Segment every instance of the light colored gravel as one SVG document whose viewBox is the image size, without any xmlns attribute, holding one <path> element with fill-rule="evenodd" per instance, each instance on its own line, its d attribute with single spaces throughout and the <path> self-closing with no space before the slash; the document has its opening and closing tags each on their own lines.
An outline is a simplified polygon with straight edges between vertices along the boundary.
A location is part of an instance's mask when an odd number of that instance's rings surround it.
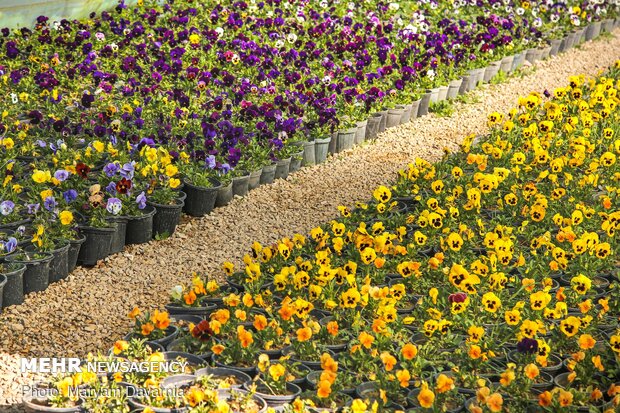
<svg viewBox="0 0 620 413">
<path fill-rule="evenodd" d="M 588 43 L 563 55 L 537 64 L 534 69 L 526 69 L 523 77 L 514 77 L 504 84 L 487 86 L 470 93 L 472 104 L 456 104 L 453 116 L 442 118 L 432 115 L 384 132 L 375 143 L 352 149 L 320 165 L 304 169 L 282 181 L 260 188 L 203 218 L 187 220 L 170 239 L 129 248 L 91 269 L 78 268 L 67 280 L 50 286 L 46 291 L 28 296 L 24 304 L 6 309 L 0 317 L 0 348 L 5 353 L 0 353 L 0 406 L 17 401 L 14 386 L 19 375 L 17 365 L 19 354 L 34 356 L 73 356 L 107 349 L 131 327 L 125 315 L 136 305 L 142 308 L 155 308 L 167 302 L 169 289 L 176 284 L 187 281 L 192 270 L 220 274 L 221 263 L 229 258 L 238 264 L 254 240 L 267 244 L 296 232 L 307 233 L 311 228 L 336 216 L 338 204 L 352 205 L 356 200 L 367 199 L 375 186 L 394 180 L 396 172 L 417 156 L 430 160 L 439 159 L 445 147 L 453 151 L 466 135 L 486 133 L 486 115 L 493 111 L 506 112 L 515 105 L 518 97 L 535 90 L 541 92 L 565 85 L 569 76 L 575 74 L 596 75 L 620 57 L 620 30 L 612 38 Z"/>
</svg>

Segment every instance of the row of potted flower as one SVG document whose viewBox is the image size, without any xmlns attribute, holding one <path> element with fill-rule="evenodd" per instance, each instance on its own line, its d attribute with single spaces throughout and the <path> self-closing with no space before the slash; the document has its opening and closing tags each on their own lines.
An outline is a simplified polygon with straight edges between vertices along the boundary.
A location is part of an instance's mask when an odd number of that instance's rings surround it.
<svg viewBox="0 0 620 413">
<path fill-rule="evenodd" d="M 164 357 L 160 351 L 183 351 L 185 359 L 246 373 L 254 384 L 247 384 L 247 377 L 228 371 L 225 380 L 257 392 L 270 407 L 300 411 L 391 411 L 408 408 L 412 411 L 616 411 L 619 405 L 620 309 L 616 232 L 619 211 L 617 186 L 619 61 L 609 72 L 593 80 L 574 75 L 567 86 L 555 89 L 551 101 L 536 92 L 520 99 L 517 107 L 506 114 L 490 113 L 488 120 L 493 132 L 483 139 L 467 138 L 460 151 L 434 164 L 418 158 L 401 172 L 395 186 L 376 188 L 371 201 L 357 203 L 356 208 L 338 207 L 342 217 L 313 229 L 308 236 L 297 234 L 269 246 L 254 243 L 239 272 L 229 261 L 223 265 L 228 284 L 223 286 L 210 277 L 194 274 L 189 285 L 174 287 L 167 311 L 141 314 L 137 308 L 129 315 L 136 320 L 134 330 L 123 340 L 117 341 L 111 354 L 118 356 L 129 349 L 139 349 L 132 359 Z M 142 388 L 181 388 L 188 391 L 171 398 L 134 398 L 129 402 L 144 409 L 219 410 L 211 406 L 204 374 L 187 370 L 184 376 L 147 373 L 141 376 L 117 375 L 111 379 Z M 62 402 L 78 404 L 86 401 L 66 398 Z M 302 397 L 295 380 L 307 390 Z"/>
<path fill-rule="evenodd" d="M 22 132 L 17 145 L 10 136 L 2 140 L 6 156 L 19 154 L 20 163 L 9 157 L 5 165 L 5 188 L 11 187 L 2 203 L 2 228 L 8 230 L 3 239 L 8 248 L 3 253 L 18 258 L 19 263 L 2 270 L 9 282 L 4 291 L 4 306 L 23 302 L 23 294 L 44 289 L 49 283 L 66 277 L 77 262 L 84 265 L 94 265 L 98 260 L 121 250 L 125 244 L 148 242 L 152 237 L 173 234 L 183 210 L 192 216 L 200 216 L 210 212 L 215 206 L 226 205 L 234 194 L 242 196 L 262 183 L 268 183 L 298 169 L 302 163 L 310 164 L 323 161 L 329 152 L 337 152 L 372 138 L 386 128 L 408 121 L 426 113 L 430 104 L 472 89 L 481 81 L 489 81 L 500 69 L 507 73 L 519 67 L 525 59 L 532 61 L 564 50 L 615 26 L 615 21 L 608 19 L 552 41 L 539 55 L 536 49 L 529 49 L 494 62 L 484 69 L 473 69 L 447 86 L 430 89 L 420 98 L 408 104 L 375 113 L 352 129 L 338 132 L 324 139 L 316 139 L 291 145 L 292 156 L 251 172 L 238 171 L 229 176 L 214 176 L 195 169 L 194 154 L 154 147 L 154 142 L 141 141 L 126 154 L 114 134 L 106 144 L 104 139 L 78 141 L 70 148 L 71 141 L 63 138 L 54 142 L 46 142 L 36 135 L 36 152 L 28 152 L 32 148 L 24 134 L 33 128 L 42 127 L 40 112 L 32 113 L 20 123 Z M 48 157 L 37 160 L 23 154 L 52 156 L 51 160 L 59 167 L 53 174 L 48 167 Z M 27 245 L 30 235 L 33 243 L 28 250 L 16 255 L 13 245 Z M 210 168 L 220 169 L 216 157 L 210 156 L 206 160 Z M 44 32 L 49 29 L 42 18 L 37 30 Z M 29 38 L 30 31 L 22 31 L 23 38 Z M 85 108 L 95 103 L 86 98 Z M 134 111 L 124 107 L 124 116 Z M 251 151 L 248 159 L 259 155 Z M 109 105 L 106 110 L 116 112 Z M 80 230 L 74 230 L 79 221 Z"/>
<path fill-rule="evenodd" d="M 121 4 L 117 10 L 120 16 L 137 19 L 135 31 L 128 28 L 130 20 L 117 22 L 110 14 L 104 14 L 100 20 L 83 22 L 76 27 L 67 21 L 51 25 L 44 17 L 40 18 L 34 32 L 26 29 L 6 44 L 10 76 L 12 83 L 15 111 L 8 111 L 7 117 L 22 116 L 24 122 L 11 125 L 28 143 L 16 147 L 18 154 L 29 157 L 54 153 L 65 144 L 77 140 L 78 145 L 90 144 L 73 137 L 76 120 L 80 131 L 91 137 L 111 139 L 113 146 L 118 139 L 130 138 L 131 143 L 147 144 L 154 143 L 167 145 L 169 150 L 178 150 L 178 146 L 189 149 L 190 156 L 201 165 L 192 162 L 187 173 L 191 178 L 199 176 L 207 185 L 215 170 L 226 172 L 241 162 L 239 171 L 252 171 L 266 162 L 269 148 L 253 145 L 248 150 L 252 156 L 245 156 L 245 149 L 235 147 L 239 139 L 243 145 L 257 133 L 269 128 L 270 122 L 258 122 L 247 131 L 233 126 L 231 113 L 240 108 L 249 112 L 248 116 L 257 116 L 257 111 L 269 111 L 269 117 L 282 117 L 281 110 L 268 110 L 278 106 L 282 96 L 276 96 L 268 106 L 253 104 L 245 89 L 262 97 L 277 93 L 279 87 L 291 88 L 302 80 L 292 75 L 282 78 L 277 71 L 270 71 L 267 77 L 275 84 L 266 89 L 243 78 L 237 92 L 235 81 L 225 69 L 221 74 L 220 69 L 201 73 L 199 69 L 202 62 L 194 53 L 213 50 L 202 43 L 218 38 L 218 46 L 237 45 L 244 34 L 218 29 L 204 37 L 196 31 L 179 33 L 179 43 L 174 38 L 174 29 L 164 40 L 170 42 L 170 63 L 161 54 L 162 42 L 156 42 L 153 51 L 138 40 L 154 35 L 144 28 L 144 18 L 152 26 L 161 20 L 164 27 L 157 27 L 162 32 L 168 24 L 174 27 L 181 14 L 184 23 L 204 24 L 202 11 L 180 5 L 167 5 L 161 10 L 156 7 L 143 6 L 130 12 Z M 347 9 L 346 17 L 340 23 L 340 6 L 330 9 L 334 26 L 330 26 L 314 36 L 324 36 L 339 28 L 338 24 L 343 23 L 346 27 L 345 33 L 357 33 L 362 29 L 359 15 L 369 14 L 378 26 L 377 36 L 369 36 L 367 41 L 377 41 L 379 62 L 366 50 L 361 50 L 365 55 L 357 60 L 355 67 L 347 60 L 341 65 L 337 58 L 327 57 L 335 62 L 323 63 L 320 50 L 313 43 L 303 55 L 296 50 L 304 38 L 294 33 L 298 28 L 293 23 L 292 32 L 285 37 L 293 46 L 289 50 L 283 40 L 281 50 L 270 50 L 270 54 L 287 56 L 278 69 L 282 71 L 293 62 L 288 60 L 305 58 L 310 61 L 295 61 L 296 65 L 309 66 L 313 73 L 325 64 L 330 70 L 322 80 L 317 76 L 307 79 L 301 90 L 327 83 L 323 89 L 348 97 L 360 90 L 370 89 L 356 99 L 370 99 L 378 110 L 385 103 L 388 110 L 396 103 L 411 104 L 424 88 L 455 81 L 471 67 L 483 67 L 487 63 L 544 41 L 532 41 L 540 37 L 551 39 L 569 28 L 583 26 L 581 19 L 592 21 L 592 30 L 582 30 L 584 37 L 594 37 L 601 29 L 600 15 L 606 17 L 604 28 L 611 29 L 615 10 L 613 6 L 582 3 L 556 5 L 550 9 L 545 3 L 524 5 L 508 3 L 503 7 L 498 3 L 490 2 L 488 16 L 481 17 L 478 3 L 465 2 L 457 4 L 430 4 L 415 11 L 409 25 L 397 31 L 394 26 L 404 26 L 408 15 L 400 12 L 397 3 L 368 12 L 366 7 Z M 206 106 L 217 111 L 200 124 L 205 140 L 205 148 L 197 151 L 194 142 L 200 131 L 195 130 L 171 139 L 162 129 L 142 140 L 131 133 L 148 127 L 147 108 L 158 96 L 149 96 L 160 89 L 159 83 L 170 71 L 176 76 L 180 67 L 169 68 L 170 64 L 181 65 L 188 60 L 192 61 L 183 80 L 171 82 L 170 88 L 196 86 L 206 91 L 207 98 L 217 94 L 217 88 L 228 86 L 245 99 L 230 103 L 230 96 L 220 96 L 211 101 L 207 99 Z M 364 121 L 372 111 L 346 99 L 345 109 L 334 110 L 329 107 L 334 96 L 313 102 L 318 112 L 304 117 L 320 119 L 314 125 L 321 130 L 308 132 L 316 139 L 322 139 L 339 129 L 344 131 Z M 224 16 L 234 15 L 237 7 L 241 10 L 252 10 L 257 16 L 242 16 L 257 27 L 270 27 L 271 19 L 261 19 L 262 15 L 282 14 L 277 20 L 287 23 L 287 15 L 293 13 L 279 9 L 278 4 L 262 4 L 258 7 L 241 3 L 229 8 L 205 8 L 212 23 Z M 175 109 L 166 130 L 190 129 L 189 122 L 197 123 L 202 114 L 184 110 L 204 101 L 193 102 L 184 90 L 178 90 L 174 96 L 160 96 L 167 106 L 174 106 L 170 100 L 178 101 L 180 106 Z M 53 40 L 56 45 L 71 49 L 67 53 L 74 53 L 75 48 L 82 45 L 82 54 L 88 55 L 85 60 L 66 69 L 56 54 L 52 60 L 52 67 L 46 63 L 42 65 L 48 71 L 42 74 L 36 48 L 45 49 Z M 305 141 L 305 138 L 294 138 L 295 129 L 304 119 L 289 118 L 283 130 L 264 132 L 269 136 L 281 131 L 272 143 L 278 150 L 277 159 L 287 159 L 295 150 L 294 145 L 283 145 L 284 152 L 279 154 L 279 147 L 291 140 Z M 91 72 L 97 91 L 85 93 L 68 108 L 82 108 L 82 112 L 67 111 L 65 106 L 57 104 L 63 101 L 63 88 L 72 86 L 72 80 L 89 81 Z M 137 63 L 141 58 L 149 63 L 150 52 L 158 59 L 152 66 L 155 86 L 139 89 L 148 96 L 143 105 L 137 106 L 135 79 L 131 76 L 146 70 Z M 30 87 L 29 75 L 34 75 L 34 85 L 44 90 L 42 97 L 50 114 L 31 109 L 31 96 L 20 89 Z M 232 51 L 218 50 L 217 55 L 233 65 L 256 65 L 256 56 L 248 61 Z M 304 26 L 317 18 L 315 9 L 298 9 L 297 23 Z M 369 35 L 362 32 L 355 38 L 355 43 L 344 44 L 349 38 L 342 37 L 343 44 L 332 45 L 337 51 L 344 48 L 351 51 L 363 46 L 358 37 Z M 130 45 L 134 46 L 140 51 L 139 60 L 132 56 L 124 59 L 120 65 L 118 51 Z M 382 67 L 386 49 L 394 49 L 390 59 L 394 61 L 400 55 L 399 64 Z M 412 49 L 397 53 L 400 44 L 394 43 L 392 37 L 412 43 Z M 443 17 L 452 8 L 463 17 L 459 22 L 449 21 Z M 112 85 L 123 82 L 126 75 L 131 86 L 123 86 L 121 96 L 116 96 Z M 449 42 L 461 51 L 455 55 L 445 55 L 445 45 Z M 422 51 L 419 46 L 426 52 L 422 62 L 409 62 L 411 56 Z M 93 129 L 83 129 L 87 117 L 96 117 Z M 91 24 L 99 30 L 94 36 L 99 43 L 86 42 L 92 38 L 90 31 Z M 34 55 L 23 61 L 19 61 L 23 49 L 32 53 L 34 47 Z M 378 82 L 385 78 L 394 83 L 388 91 Z M 342 134 L 343 144 L 334 147 L 349 145 L 352 134 Z M 312 89 L 306 94 L 322 96 L 326 92 Z M 263 44 L 257 41 L 245 46 L 259 48 Z M 166 117 L 159 110 L 151 111 L 155 117 Z M 391 79 L 391 73 L 401 73 L 403 78 Z M 282 36 L 267 31 L 270 40 Z M 53 38 L 53 29 L 59 30 L 63 35 Z M 265 33 L 254 33 L 263 42 Z M 560 39 L 553 39 L 557 49 L 560 45 Z M 61 77 L 65 68 L 69 78 Z M 75 32 L 75 41 L 67 41 Z M 427 30 L 437 25 L 437 32 Z M 406 87 L 408 82 L 413 82 L 415 87 Z M 302 104 L 308 98 L 298 97 Z M 152 124 L 160 125 L 163 121 L 157 120 Z M 345 88 L 357 85 L 357 90 Z M 227 119 L 218 122 L 220 115 Z M 361 112 L 352 115 L 346 111 Z M 10 67 L 14 61 L 18 68 Z M 265 63 L 274 64 L 270 58 Z M 94 146 L 101 148 L 101 141 Z M 362 68 L 367 72 L 364 79 Z M 371 26 L 366 31 L 372 33 Z M 423 27 L 426 31 L 418 33 Z M 400 98 L 399 93 L 407 95 Z"/>
</svg>

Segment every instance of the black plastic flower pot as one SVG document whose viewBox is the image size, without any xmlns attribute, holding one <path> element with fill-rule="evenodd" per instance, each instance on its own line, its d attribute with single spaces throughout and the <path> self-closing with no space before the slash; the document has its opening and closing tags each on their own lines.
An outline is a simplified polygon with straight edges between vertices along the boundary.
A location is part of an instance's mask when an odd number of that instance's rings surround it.
<svg viewBox="0 0 620 413">
<path fill-rule="evenodd" d="M 404 112 L 404 108 L 398 108 L 398 107 L 393 109 L 389 109 L 388 112 L 386 124 L 386 128 L 392 128 L 401 124 L 401 120 Z"/>
<path fill-rule="evenodd" d="M 378 133 L 382 115 L 378 113 L 374 113 L 368 118 L 367 123 L 365 137 L 366 140 L 371 140 L 375 139 Z"/>
<path fill-rule="evenodd" d="M 109 221 L 116 224 L 116 230 L 112 237 L 110 248 L 110 254 L 114 254 L 123 251 L 125 245 L 126 239 L 126 233 L 129 217 L 122 216 L 118 216 L 110 219 Z"/>
<path fill-rule="evenodd" d="M 240 197 L 246 196 L 249 190 L 249 184 L 250 174 L 246 173 L 242 176 L 233 178 L 232 183 L 232 188 L 233 196 L 235 195 L 242 196 Z"/>
<path fill-rule="evenodd" d="M 215 367 L 226 368 L 235 370 L 240 371 L 252 377 L 257 374 L 257 370 L 256 366 L 247 366 L 227 365 L 220 361 L 219 357 L 215 354 L 212 355 L 212 361 Z"/>
<path fill-rule="evenodd" d="M 378 130 L 378 133 L 382 133 L 386 130 L 387 126 L 388 110 L 386 109 L 378 112 L 378 113 L 381 114 L 381 117 Z"/>
<path fill-rule="evenodd" d="M 185 412 L 188 410 L 184 408 L 169 408 L 152 406 L 145 404 L 141 403 L 141 399 L 137 396 L 133 396 L 128 398 L 127 402 L 132 411 L 139 412 L 143 411 L 148 408 L 151 411 L 155 413 L 178 413 Z"/>
<path fill-rule="evenodd" d="M 172 205 L 159 204 L 155 203 L 149 203 L 156 208 L 156 212 L 153 218 L 153 237 L 164 235 L 171 236 L 175 231 L 178 224 L 179 223 L 184 202 L 181 200 L 176 199 Z"/>
<path fill-rule="evenodd" d="M 186 181 L 185 184 L 184 190 L 187 195 L 183 209 L 184 212 L 192 216 L 200 217 L 209 214 L 214 209 L 218 191 L 222 185 L 218 180 L 211 178 L 209 179 L 211 186 L 209 187 L 193 185 Z"/>
<path fill-rule="evenodd" d="M 2 274 L 0 274 L 0 313 L 3 306 L 3 292 L 4 288 L 8 281 L 8 279 L 6 275 Z"/>
<path fill-rule="evenodd" d="M 275 163 L 273 164 L 267 165 L 263 167 L 260 179 L 260 183 L 261 185 L 274 183 L 273 182 L 275 178 L 276 169 L 276 165 Z"/>
<path fill-rule="evenodd" d="M 163 379 L 161 383 L 161 388 L 165 389 L 174 388 L 178 388 L 189 387 L 195 382 L 196 378 L 193 374 L 174 374 Z"/>
<path fill-rule="evenodd" d="M 165 307 L 170 315 L 195 315 L 203 317 L 207 316 L 217 309 L 217 305 L 212 303 L 205 303 L 199 307 L 184 307 L 179 305 L 171 304 L 166 304 Z"/>
<path fill-rule="evenodd" d="M 304 151 L 301 151 L 301 152 L 294 154 L 291 160 L 289 168 L 289 174 L 297 171 L 302 168 L 301 167 L 303 159 Z"/>
<path fill-rule="evenodd" d="M 81 402 L 78 402 L 78 406 L 71 407 L 59 408 L 48 405 L 48 401 L 42 398 L 38 398 L 31 395 L 27 395 L 29 396 L 24 397 L 23 403 L 25 411 L 33 413 L 36 412 L 63 413 L 78 413 L 84 410 L 80 407 Z"/>
<path fill-rule="evenodd" d="M 428 111 L 432 94 L 431 92 L 427 92 L 422 96 L 418 111 L 418 117 L 423 116 L 428 114 Z"/>
<path fill-rule="evenodd" d="M 331 134 L 331 141 L 329 142 L 328 149 L 329 154 L 334 154 L 337 152 L 338 132 L 336 131 Z"/>
<path fill-rule="evenodd" d="M 360 145 L 364 142 L 366 138 L 366 134 L 367 122 L 365 119 L 364 121 L 358 122 L 357 123 L 356 133 L 355 138 L 355 142 L 354 140 L 355 145 Z M 409 106 L 409 109 L 411 109 L 411 106 Z"/>
<path fill-rule="evenodd" d="M 5 230 L 14 230 L 18 228 L 19 226 L 26 225 L 32 221 L 30 218 L 26 218 L 28 219 L 24 219 L 3 224 L 0 225 L 0 231 Z"/>
<path fill-rule="evenodd" d="M 22 264 L 26 266 L 25 272 L 23 274 L 23 294 L 27 294 L 45 290 L 49 284 L 49 273 L 50 263 L 53 258 L 53 254 L 43 253 L 37 253 L 41 258 L 35 258 L 33 253 L 25 252 L 25 253 L 9 257 L 11 262 Z"/>
<path fill-rule="evenodd" d="M 162 351 L 166 346 L 176 339 L 179 333 L 179 326 L 171 325 L 166 328 L 164 337 L 157 339 L 153 339 L 148 341 L 149 343 L 153 343 L 158 345 L 162 347 Z M 144 339 L 144 337 L 134 332 L 129 332 L 123 339 L 128 341 L 134 339 Z"/>
<path fill-rule="evenodd" d="M 69 242 L 66 242 L 65 244 L 54 250 L 50 252 L 53 256 L 49 266 L 49 283 L 56 282 L 66 278 L 69 274 L 68 267 L 68 260 L 69 250 L 71 246 Z"/>
<path fill-rule="evenodd" d="M 285 179 L 287 178 L 289 173 L 290 165 L 292 158 L 291 157 L 277 161 L 276 166 L 275 175 L 275 179 Z"/>
<path fill-rule="evenodd" d="M 224 378 L 234 377 L 236 383 L 231 384 L 231 388 L 241 388 L 247 383 L 251 383 L 251 376 L 239 370 L 233 368 L 219 367 L 208 367 L 197 370 L 195 373 L 195 377 L 207 376 L 209 375 L 215 378 L 219 378 L 226 379 Z"/>
<path fill-rule="evenodd" d="M 288 394 L 282 395 L 275 395 L 267 392 L 270 391 L 264 386 L 258 385 L 257 387 L 256 394 L 264 400 L 266 401 L 268 406 L 275 408 L 286 404 L 291 403 L 301 394 L 301 388 L 295 384 L 287 381 L 286 385 L 286 389 Z M 244 386 L 246 390 L 250 390 L 252 385 L 251 383 L 246 383 Z"/>
<path fill-rule="evenodd" d="M 68 273 L 70 273 L 74 270 L 77 265 L 78 256 L 82 245 L 86 240 L 86 237 L 81 233 L 78 238 L 74 240 L 70 240 L 69 243 L 68 257 L 67 260 Z"/>
<path fill-rule="evenodd" d="M 163 354 L 165 361 L 173 361 L 178 359 L 182 359 L 188 363 L 188 366 L 192 367 L 192 370 L 207 365 L 206 361 L 202 358 L 197 355 L 181 351 L 165 351 Z"/>
<path fill-rule="evenodd" d="M 0 296 L 0 308 L 23 303 L 24 299 L 23 282 L 23 275 L 26 269 L 26 265 L 19 263 L 10 263 L 5 265 L 2 274 L 6 279 L 6 282 L 3 286 Z"/>
<path fill-rule="evenodd" d="M 175 339 L 170 343 L 166 346 L 166 350 L 170 352 L 184 352 L 184 348 L 183 341 L 185 340 L 179 339 Z M 213 353 L 209 350 L 205 350 L 204 352 L 200 353 L 192 353 L 193 355 L 198 357 L 203 360 L 203 365 L 205 361 L 210 362 L 212 358 Z M 213 344 L 217 344 L 218 342 L 216 340 L 212 340 Z M 173 319 L 178 320 L 177 315 Z M 205 319 L 197 317 L 201 320 L 199 322 Z"/>
<path fill-rule="evenodd" d="M 218 190 L 215 205 L 217 207 L 221 207 L 227 205 L 233 198 L 232 181 L 225 186 L 221 186 Z"/>
<path fill-rule="evenodd" d="M 148 242 L 152 239 L 153 231 L 153 218 L 157 210 L 152 206 L 147 205 L 144 209 L 142 215 L 129 217 L 127 225 L 125 243 L 126 245 L 135 244 L 140 244 Z"/>
<path fill-rule="evenodd" d="M 316 163 L 315 142 L 314 140 L 310 141 L 303 142 L 303 149 L 304 147 L 302 165 L 305 166 L 309 165 L 313 165 Z"/>
<path fill-rule="evenodd" d="M 82 245 L 79 251 L 77 262 L 81 265 L 86 266 L 95 266 L 99 260 L 103 259 L 109 255 L 112 239 L 116 230 L 116 226 L 106 227 L 101 228 L 95 227 L 84 226 L 80 228 L 81 233 L 86 236 L 86 240 Z"/>
<path fill-rule="evenodd" d="M 252 190 L 260 186 L 260 180 L 262 173 L 262 167 L 261 169 L 251 172 L 250 175 L 248 183 L 248 190 Z"/>
<path fill-rule="evenodd" d="M 329 152 L 329 146 L 331 142 L 332 138 L 331 136 L 326 138 L 320 139 L 314 139 L 315 145 L 315 159 L 316 165 L 325 161 Z"/>
<path fill-rule="evenodd" d="M 337 137 L 336 152 L 341 152 L 350 149 L 354 146 L 355 142 L 355 138 L 357 131 L 357 127 L 339 131 Z"/>
</svg>

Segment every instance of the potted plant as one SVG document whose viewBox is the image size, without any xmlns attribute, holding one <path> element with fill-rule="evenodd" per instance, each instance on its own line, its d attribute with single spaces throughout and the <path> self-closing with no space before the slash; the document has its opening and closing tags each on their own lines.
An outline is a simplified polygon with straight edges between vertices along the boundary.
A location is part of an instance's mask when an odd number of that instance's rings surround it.
<svg viewBox="0 0 620 413">
<path fill-rule="evenodd" d="M 227 322 L 233 330 L 230 332 L 231 336 L 226 340 L 222 340 L 221 344 L 217 344 L 212 347 L 213 355 L 213 360 L 216 366 L 236 369 L 252 376 L 256 370 L 256 360 L 257 348 L 254 339 L 254 334 L 243 325 L 239 324 L 235 327 L 233 322 Z"/>
<path fill-rule="evenodd" d="M 167 237 L 172 235 L 175 231 L 180 219 L 184 201 L 180 199 L 180 193 L 176 189 L 180 184 L 179 178 L 165 178 L 161 177 L 166 183 L 159 186 L 150 188 L 151 192 L 147 199 L 147 205 L 154 207 L 156 211 L 153 217 L 153 237 Z"/>
<path fill-rule="evenodd" d="M 22 264 L 26 266 L 23 276 L 23 294 L 45 290 L 49 283 L 49 270 L 53 255 L 42 251 L 49 248 L 53 245 L 45 226 L 40 223 L 36 227 L 32 240 L 33 244 L 40 248 L 40 250 L 26 250 L 15 253 L 6 258 L 10 263 Z M 16 297 L 18 301 L 20 297 Z"/>
<path fill-rule="evenodd" d="M 260 354 L 258 365 L 259 374 L 255 377 L 253 381 L 245 384 L 246 389 L 255 393 L 266 401 L 271 407 L 275 407 L 290 403 L 301 394 L 301 388 L 288 379 L 291 369 L 286 361 L 272 361 L 266 354 Z"/>
<path fill-rule="evenodd" d="M 187 196 L 183 210 L 190 215 L 195 216 L 203 216 L 210 213 L 215 206 L 218 192 L 222 185 L 216 178 L 214 169 L 215 165 L 214 158 L 212 155 L 203 163 L 196 160 L 189 160 L 182 164 L 182 170 L 184 177 L 184 191 Z"/>
<path fill-rule="evenodd" d="M 110 197 L 106 200 L 106 195 L 99 184 L 93 184 L 80 196 L 82 203 L 82 210 L 87 218 L 86 221 L 79 226 L 80 231 L 86 238 L 80 249 L 78 256 L 78 263 L 87 266 L 94 266 L 99 260 L 108 256 L 110 251 L 113 236 L 117 229 L 115 224 L 109 221 L 108 217 L 119 214 L 123 206 L 119 198 Z"/>
<path fill-rule="evenodd" d="M 195 273 L 194 274 L 190 285 L 185 287 L 180 285 L 175 286 L 171 291 L 171 302 L 165 306 L 166 310 L 171 314 L 191 314 L 206 317 L 218 306 L 214 303 L 207 302 L 208 298 L 213 297 L 219 290 L 218 284 L 212 280 L 203 280 L 199 274 Z"/>
<path fill-rule="evenodd" d="M 132 331 L 126 337 L 126 339 L 139 338 L 154 342 L 164 347 L 172 341 L 178 334 L 179 330 L 177 326 L 171 325 L 169 315 L 166 311 L 162 312 L 156 310 L 152 313 L 148 312 L 142 313 L 136 306 L 129 314 L 129 318 L 134 319 L 134 326 Z"/>
</svg>

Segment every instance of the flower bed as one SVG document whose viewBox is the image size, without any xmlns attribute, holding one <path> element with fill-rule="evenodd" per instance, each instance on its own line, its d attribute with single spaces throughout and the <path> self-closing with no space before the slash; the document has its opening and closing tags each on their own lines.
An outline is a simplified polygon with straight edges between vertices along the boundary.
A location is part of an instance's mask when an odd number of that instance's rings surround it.
<svg viewBox="0 0 620 413">
<path fill-rule="evenodd" d="M 2 30 L 4 109 L 0 125 L 4 182 L 0 210 L 0 228 L 11 230 L 3 235 L 4 253 L 25 264 L 23 280 L 36 280 L 25 292 L 42 290 L 49 283 L 66 277 L 77 263 L 89 266 L 126 245 L 172 235 L 183 211 L 200 217 L 250 189 L 298 169 L 303 159 L 308 163 L 325 158 L 330 139 L 332 152 L 345 149 L 384 129 L 425 113 L 433 101 L 455 96 L 494 76 L 501 69 L 508 73 L 524 62 L 557 53 L 614 27 L 617 6 L 576 2 L 548 7 L 542 2 L 500 5 L 465 3 L 382 4 L 283 3 L 202 3 L 199 9 L 190 2 L 148 3 L 132 7 L 123 5 L 88 20 L 52 22 L 41 16 L 34 29 Z M 23 294 L 4 299 L 4 303 L 21 303 Z M 460 19 L 444 18 L 456 12 Z"/>
<path fill-rule="evenodd" d="M 245 381 L 245 388 L 261 393 L 272 407 L 292 396 L 295 411 L 342 406 L 357 413 L 374 408 L 390 412 L 407 406 L 424 411 L 548 411 L 615 411 L 620 403 L 619 363 L 620 339 L 616 227 L 617 206 L 618 100 L 620 61 L 606 74 L 592 81 L 574 75 L 566 87 L 555 89 L 551 101 L 535 93 L 519 100 L 519 106 L 506 114 L 490 113 L 491 134 L 483 139 L 468 138 L 460 151 L 435 164 L 418 159 L 402 172 L 394 187 L 377 187 L 370 202 L 359 203 L 353 211 L 340 206 L 341 218 L 312 230 L 307 238 L 299 234 L 268 247 L 255 243 L 238 273 L 232 263 L 224 263 L 229 287 L 195 275 L 189 285 L 174 288 L 171 304 L 181 322 L 180 332 L 171 329 L 166 313 L 142 314 L 137 309 L 129 316 L 137 318 L 135 335 L 161 344 L 182 336 L 174 349 L 202 355 L 204 362 L 247 372 L 257 387 Z M 197 410 L 205 394 L 204 383 L 177 400 L 165 403 Z M 157 387 L 164 376 L 142 377 L 136 385 Z M 118 341 L 114 353 L 143 346 L 138 342 Z M 303 394 L 288 384 L 305 377 Z M 188 383 L 201 383 L 196 371 Z M 131 350 L 144 358 L 143 350 Z"/>
</svg>

